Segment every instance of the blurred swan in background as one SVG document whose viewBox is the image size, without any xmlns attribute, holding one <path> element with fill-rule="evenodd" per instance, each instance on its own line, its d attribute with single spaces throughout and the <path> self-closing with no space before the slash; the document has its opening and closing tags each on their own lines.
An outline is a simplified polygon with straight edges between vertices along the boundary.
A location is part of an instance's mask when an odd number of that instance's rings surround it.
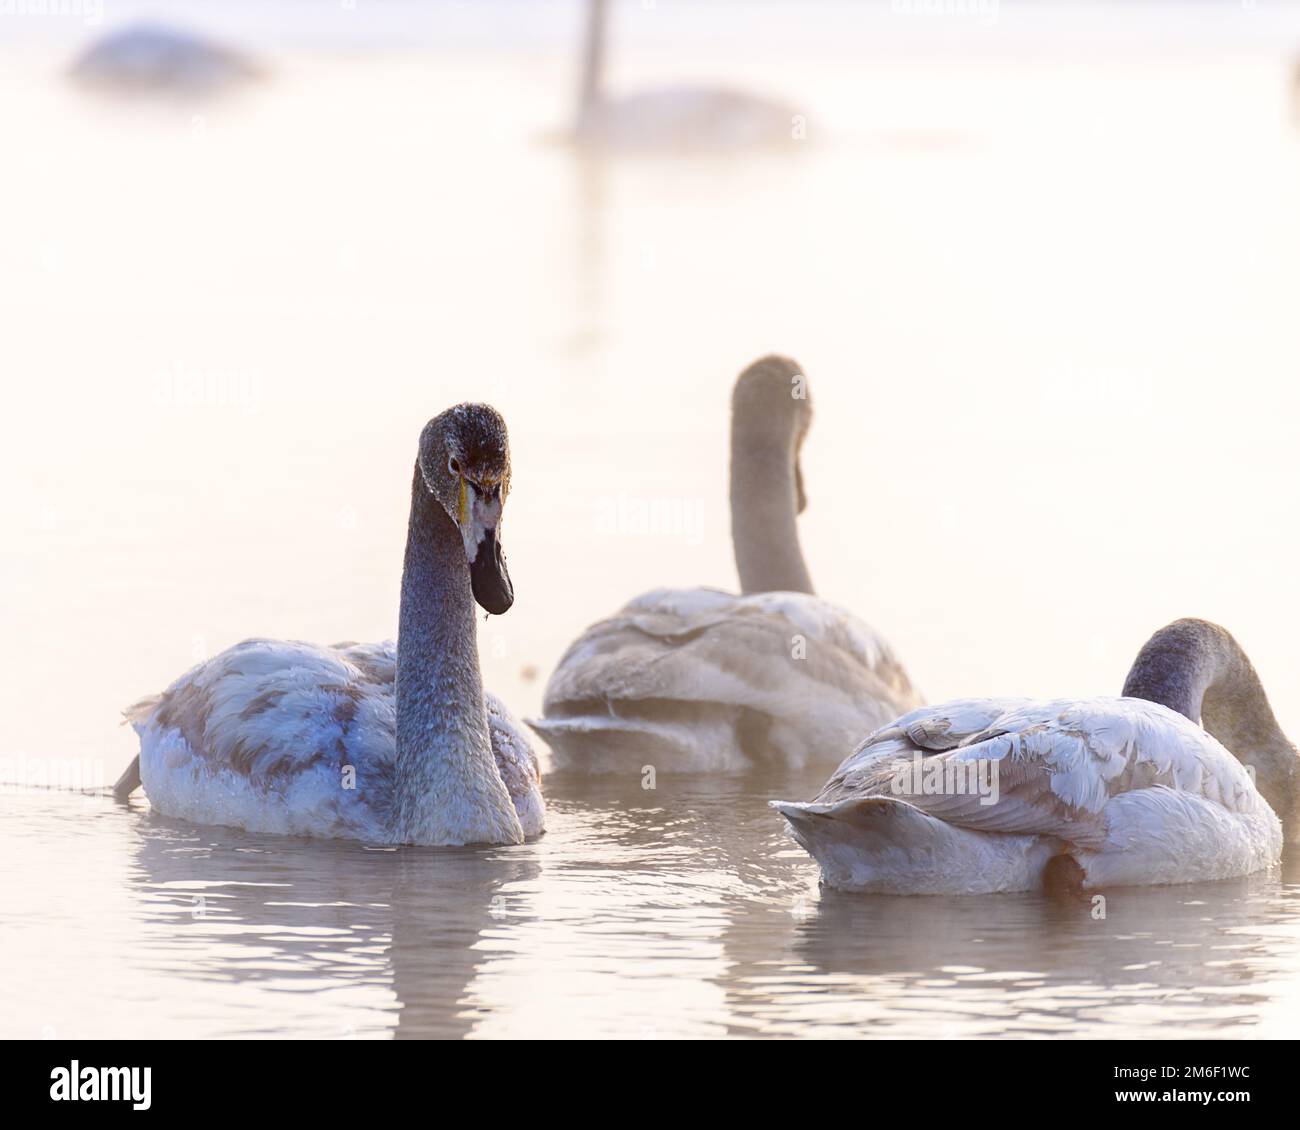
<svg viewBox="0 0 1300 1130">
<path fill-rule="evenodd" d="M 745 93 L 724 88 L 687 86 L 663 88 L 624 95 L 608 95 L 605 82 L 609 12 L 608 0 L 588 0 L 580 74 L 579 100 L 575 137 L 579 144 L 593 148 L 666 150 L 679 149 L 724 150 L 791 142 L 798 114 L 784 105 Z"/>
<path fill-rule="evenodd" d="M 141 753 L 114 789 L 122 797 L 142 782 L 153 807 L 168 815 L 262 832 L 428 845 L 516 843 L 543 831 L 545 813 L 536 759 L 523 730 L 499 701 L 483 693 L 475 634 L 474 601 L 494 615 L 506 612 L 514 596 L 497 535 L 511 477 L 505 421 L 489 406 L 464 404 L 442 413 L 423 428 L 415 469 L 396 644 L 328 646 L 256 639 L 244 641 L 194 668 L 160 695 L 139 703 L 126 714 L 141 737 Z"/>
<path fill-rule="evenodd" d="M 766 762 L 797 767 L 815 759 L 840 758 L 864 733 L 922 701 L 887 644 L 857 617 L 815 596 L 799 543 L 796 515 L 806 504 L 798 456 L 812 417 L 806 378 L 794 362 L 774 355 L 754 363 L 739 376 L 732 396 L 731 511 L 734 550 L 743 596 L 710 589 L 656 590 L 634 599 L 616 615 L 590 626 L 567 650 L 547 684 L 541 719 L 529 721 L 553 749 L 556 767 L 596 772 L 638 771 L 644 762 L 666 771 L 732 770 Z"/>
<path fill-rule="evenodd" d="M 152 93 L 208 95 L 263 77 L 262 67 L 237 51 L 198 34 L 171 27 L 148 24 L 137 24 L 104 34 L 81 54 L 70 70 L 74 80 L 94 88 L 122 93 Z"/>
<path fill-rule="evenodd" d="M 1297 795 L 1297 752 L 1279 728 L 1253 665 L 1227 630 L 1205 621 L 1184 619 L 1157 632 L 1140 651 L 1119 698 L 1043 701 L 1015 699 L 959 700 L 914 711 L 872 734 L 838 769 L 811 803 L 771 802 L 788 819 L 794 838 L 819 861 L 825 883 L 842 889 L 895 894 L 939 894 L 1195 882 L 1250 874 L 1278 863 Z"/>
</svg>

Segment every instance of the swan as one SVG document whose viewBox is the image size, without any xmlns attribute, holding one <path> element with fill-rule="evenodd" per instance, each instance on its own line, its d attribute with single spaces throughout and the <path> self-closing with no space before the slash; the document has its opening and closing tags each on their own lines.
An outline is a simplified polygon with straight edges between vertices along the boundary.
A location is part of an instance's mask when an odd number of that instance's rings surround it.
<svg viewBox="0 0 1300 1130">
<path fill-rule="evenodd" d="M 546 686 L 542 717 L 528 722 L 552 747 L 555 768 L 600 772 L 640 770 L 644 762 L 669 772 L 737 771 L 763 762 L 798 767 L 830 750 L 849 748 L 866 731 L 922 701 L 887 644 L 859 619 L 816 596 L 798 541 L 797 514 L 806 504 L 798 456 L 812 417 L 806 378 L 794 361 L 771 355 L 752 364 L 737 379 L 732 397 L 731 498 L 733 545 L 743 594 L 738 596 L 711 589 L 656 590 L 633 599 L 620 612 L 589 627 L 566 651 Z"/>
<path fill-rule="evenodd" d="M 574 139 L 582 146 L 599 149 L 696 150 L 734 149 L 791 142 L 798 135 L 799 117 L 794 110 L 771 101 L 732 89 L 704 87 L 674 87 L 615 97 L 604 92 L 604 80 L 608 0 L 589 0 L 581 67 L 578 110 Z"/>
<path fill-rule="evenodd" d="M 233 49 L 182 29 L 144 23 L 132 25 L 110 32 L 90 45 L 71 67 L 71 76 L 78 82 L 103 89 L 131 93 L 152 91 L 191 94 L 212 94 L 261 78 L 264 72 L 258 64 Z"/>
<path fill-rule="evenodd" d="M 910 712 L 873 733 L 843 762 L 811 803 L 771 802 L 785 817 L 795 840 L 816 859 L 827 885 L 846 890 L 900 894 L 952 894 L 1195 882 L 1247 875 L 1280 861 L 1284 823 L 1293 820 L 1297 787 L 1297 751 L 1279 728 L 1251 662 L 1227 630 L 1204 620 L 1182 619 L 1161 629 L 1142 647 L 1119 697 L 1044 701 L 1021 699 L 958 700 Z"/>
<path fill-rule="evenodd" d="M 341 643 L 330 647 L 262 639 L 248 639 L 191 669 L 160 695 L 142 701 L 126 712 L 140 737 L 140 753 L 114 790 L 123 797 L 141 782 L 154 808 L 169 816 L 257 831 L 394 844 L 446 845 L 518 843 L 543 831 L 545 818 L 537 761 L 521 726 L 498 700 L 482 691 L 473 604 L 500 615 L 513 604 L 513 590 L 499 540 L 502 509 L 511 482 L 508 440 L 504 419 L 489 405 L 461 404 L 428 421 L 420 436 L 402 578 L 398 641 L 378 644 Z"/>
</svg>

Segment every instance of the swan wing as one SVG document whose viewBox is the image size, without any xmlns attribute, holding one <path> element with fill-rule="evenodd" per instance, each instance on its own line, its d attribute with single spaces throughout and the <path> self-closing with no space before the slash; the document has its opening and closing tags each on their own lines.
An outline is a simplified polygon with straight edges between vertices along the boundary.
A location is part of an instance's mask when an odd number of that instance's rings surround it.
<svg viewBox="0 0 1300 1130">
<path fill-rule="evenodd" d="M 552 745 L 561 761 L 574 762 L 584 753 L 619 752 L 618 738 L 631 734 L 641 739 L 638 753 L 678 755 L 674 768 L 728 768 L 774 757 L 795 765 L 813 757 L 837 757 L 880 723 L 919 702 L 919 696 L 887 644 L 859 619 L 817 597 L 798 593 L 766 593 L 736 596 L 709 589 L 653 591 L 632 601 L 617 614 L 592 626 L 570 646 L 547 685 L 543 718 L 533 724 Z M 574 748 L 581 736 L 592 737 L 596 746 Z"/>
<path fill-rule="evenodd" d="M 249 639 L 194 667 L 160 695 L 131 708 L 127 715 L 141 736 L 140 775 L 151 802 L 159 811 L 203 823 L 225 824 L 275 833 L 373 838 L 388 825 L 386 809 L 391 797 L 395 750 L 395 719 L 391 690 L 339 650 L 294 642 Z"/>
<path fill-rule="evenodd" d="M 367 838 L 384 835 L 396 752 L 395 676 L 397 656 L 395 643 L 340 643 L 330 647 L 253 638 L 195 667 L 160 695 L 139 702 L 125 713 L 142 737 L 142 752 L 118 784 L 121 795 L 143 780 L 150 799 L 162 811 L 204 822 L 229 823 L 260 830 Z M 495 696 L 485 695 L 494 757 L 527 836 L 542 833 L 545 817 L 537 759 L 520 723 Z"/>
<path fill-rule="evenodd" d="M 850 693 L 867 679 L 884 695 L 906 700 L 916 696 L 908 677 L 884 641 L 856 617 L 811 595 L 766 593 L 740 597 L 707 589 L 694 590 L 660 590 L 635 599 L 614 616 L 593 625 L 567 650 L 547 688 L 547 702 L 603 697 L 643 698 L 664 695 L 686 699 L 750 701 L 756 690 L 781 693 L 792 682 L 810 681 Z"/>
<path fill-rule="evenodd" d="M 196 667 L 171 686 L 152 704 L 145 718 L 133 717 L 132 721 L 180 732 L 193 757 L 211 769 L 225 769 L 263 785 L 326 760 L 341 765 L 360 762 L 373 770 L 391 765 L 395 747 L 395 723 L 391 698 L 385 687 L 335 649 L 294 642 L 248 639 Z"/>
<path fill-rule="evenodd" d="M 538 836 L 544 830 L 545 812 L 538 758 L 522 724 L 495 695 L 484 692 L 492 746 L 496 764 L 512 800 L 526 837 Z"/>
<path fill-rule="evenodd" d="M 1112 830 L 1107 808 L 1115 796 L 1158 787 L 1210 803 L 1229 813 L 1255 813 L 1260 799 L 1244 767 L 1210 735 L 1180 715 L 1160 705 L 1134 699 L 1110 698 L 1037 702 L 1022 700 L 966 700 L 920 709 L 875 733 L 841 765 L 814 801 L 815 806 L 844 813 L 868 797 L 893 796 L 946 823 L 980 831 L 1055 836 L 1081 847 L 1102 847 Z"/>
</svg>

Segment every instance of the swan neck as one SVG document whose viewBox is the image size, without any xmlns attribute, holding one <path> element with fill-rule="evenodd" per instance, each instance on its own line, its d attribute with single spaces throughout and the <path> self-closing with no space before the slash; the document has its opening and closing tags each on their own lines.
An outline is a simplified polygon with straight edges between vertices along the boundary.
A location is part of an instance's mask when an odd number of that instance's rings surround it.
<svg viewBox="0 0 1300 1130">
<path fill-rule="evenodd" d="M 600 100 L 603 85 L 606 37 L 608 21 L 608 0 L 588 0 L 585 31 L 580 71 L 579 94 L 579 116 L 593 109 Z"/>
<path fill-rule="evenodd" d="M 476 641 L 475 609 L 462 537 L 448 515 L 426 487 L 417 464 L 412 490 L 412 502 L 402 579 L 396 681 L 396 751 L 394 789 L 394 823 L 397 842 L 429 844 L 518 841 L 523 836 L 501 834 L 516 817 L 493 758 Z"/>
<path fill-rule="evenodd" d="M 741 412 L 735 412 L 732 419 L 730 499 L 733 547 L 742 594 L 770 591 L 814 592 L 799 540 L 797 524 L 799 490 L 797 464 L 797 439 L 793 428 L 774 431 L 757 426 Z"/>
<path fill-rule="evenodd" d="M 1258 789 L 1285 822 L 1293 810 L 1297 771 L 1297 752 L 1277 722 L 1259 676 L 1244 650 L 1226 630 L 1207 621 L 1180 620 L 1156 633 L 1141 650 L 1126 679 L 1122 695 L 1161 703 L 1200 725 L 1253 771 Z"/>
</svg>

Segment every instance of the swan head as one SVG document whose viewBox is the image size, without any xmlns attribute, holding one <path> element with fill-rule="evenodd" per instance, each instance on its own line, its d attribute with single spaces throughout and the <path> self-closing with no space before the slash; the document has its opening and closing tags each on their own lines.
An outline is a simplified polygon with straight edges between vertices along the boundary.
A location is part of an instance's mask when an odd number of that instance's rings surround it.
<svg viewBox="0 0 1300 1130">
<path fill-rule="evenodd" d="M 1294 838 L 1300 807 L 1300 759 L 1295 746 L 1280 728 L 1257 671 L 1236 639 L 1222 625 L 1195 618 L 1183 618 L 1161 628 L 1142 647 L 1126 679 L 1122 695 L 1160 703 L 1199 724 L 1240 760 L 1250 773 L 1259 792 Z"/>
<path fill-rule="evenodd" d="M 774 354 L 759 359 L 742 372 L 735 383 L 732 400 L 732 449 L 771 450 L 777 457 L 790 460 L 794 478 L 797 509 L 801 514 L 807 505 L 801 466 L 801 450 L 811 424 L 812 412 L 808 381 L 800 366 L 791 359 Z"/>
<path fill-rule="evenodd" d="M 500 615 L 510 608 L 515 598 L 500 540 L 502 509 L 510 487 L 510 458 L 506 425 L 500 413 L 488 405 L 467 403 L 455 406 L 429 421 L 421 434 L 418 463 L 424 485 L 445 510 L 462 535 L 474 598 L 487 612 Z"/>
</svg>

